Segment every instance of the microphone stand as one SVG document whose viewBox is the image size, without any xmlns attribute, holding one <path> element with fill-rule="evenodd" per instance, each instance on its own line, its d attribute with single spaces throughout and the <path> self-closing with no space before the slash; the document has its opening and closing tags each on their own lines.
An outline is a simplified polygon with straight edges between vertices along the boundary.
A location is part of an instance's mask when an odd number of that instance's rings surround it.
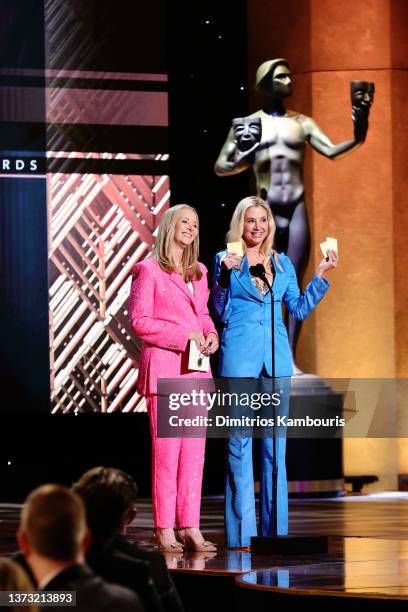
<svg viewBox="0 0 408 612">
<path fill-rule="evenodd" d="M 277 529 L 278 490 L 277 483 L 278 476 L 277 455 L 277 445 L 275 431 L 275 423 L 276 417 L 274 405 L 273 416 L 273 448 L 272 471 L 273 517 L 273 532 L 272 536 L 255 536 L 251 537 L 251 551 L 255 553 L 271 553 L 287 555 L 300 554 L 320 554 L 328 552 L 328 536 L 278 536 Z M 260 263 L 249 268 L 251 275 L 262 279 L 267 286 L 271 297 L 271 346 L 272 368 L 272 393 L 275 394 L 276 375 L 275 352 L 275 317 L 274 294 L 273 289 L 266 276 L 265 267 Z"/>
<path fill-rule="evenodd" d="M 272 501 L 273 505 L 273 537 L 278 536 L 277 523 L 277 512 L 278 508 L 277 495 L 277 480 L 278 476 L 277 455 L 277 445 L 275 431 L 275 423 L 276 419 L 275 406 L 273 403 L 273 425 L 272 432 L 273 436 L 272 441 L 273 447 L 272 470 L 272 487 L 273 497 Z M 265 271 L 260 277 L 265 283 L 269 290 L 271 297 L 271 347 L 272 351 L 271 355 L 272 359 L 272 397 L 274 397 L 275 391 L 276 370 L 275 365 L 275 318 L 274 295 L 273 289 L 266 276 Z"/>
</svg>

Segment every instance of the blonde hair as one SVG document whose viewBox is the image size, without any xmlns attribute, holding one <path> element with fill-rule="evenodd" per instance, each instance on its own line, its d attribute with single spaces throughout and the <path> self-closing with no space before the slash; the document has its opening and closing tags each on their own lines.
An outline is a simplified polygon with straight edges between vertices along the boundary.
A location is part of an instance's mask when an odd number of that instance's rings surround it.
<svg viewBox="0 0 408 612">
<path fill-rule="evenodd" d="M 198 224 L 198 215 L 196 210 L 188 204 L 178 204 L 168 209 L 163 215 L 159 224 L 158 230 L 158 234 L 152 256 L 157 262 L 161 269 L 167 272 L 172 272 L 176 270 L 175 263 L 172 254 L 172 248 L 174 240 L 175 227 L 180 214 L 184 210 L 192 211 L 196 215 Z M 184 249 L 182 257 L 183 271 L 183 280 L 187 282 L 193 279 L 198 280 L 202 277 L 202 273 L 198 263 L 199 251 L 199 233 L 192 243 Z"/>
<path fill-rule="evenodd" d="M 243 237 L 245 213 L 250 207 L 262 207 L 266 212 L 268 223 L 268 233 L 259 250 L 265 255 L 265 267 L 269 266 L 271 255 L 273 257 L 278 269 L 282 271 L 277 252 L 273 249 L 273 245 L 276 227 L 270 207 L 263 199 L 257 196 L 248 196 L 239 201 L 234 211 L 230 224 L 230 228 L 226 237 L 226 242 L 241 242 L 244 254 L 246 254 L 247 246 Z"/>
<path fill-rule="evenodd" d="M 0 558 L 0 591 L 17 591 L 34 592 L 33 585 L 25 572 L 18 564 L 7 558 Z M 35 605 L 29 606 L 15 606 L 9 605 L 5 610 L 16 612 L 22 611 L 27 612 L 38 612 L 39 608 Z"/>
</svg>

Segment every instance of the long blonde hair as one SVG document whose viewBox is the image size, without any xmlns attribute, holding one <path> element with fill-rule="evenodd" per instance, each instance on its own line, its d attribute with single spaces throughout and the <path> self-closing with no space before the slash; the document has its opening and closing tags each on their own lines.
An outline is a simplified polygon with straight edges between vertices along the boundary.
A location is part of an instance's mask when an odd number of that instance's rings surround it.
<svg viewBox="0 0 408 612">
<path fill-rule="evenodd" d="M 186 209 L 191 211 L 196 215 L 198 224 L 198 215 L 196 210 L 188 204 L 179 204 L 169 208 L 163 215 L 159 224 L 158 230 L 158 234 L 152 256 L 157 262 L 161 269 L 167 272 L 177 271 L 172 254 L 172 248 L 174 240 L 175 227 L 180 213 Z M 198 263 L 199 251 L 199 233 L 192 243 L 184 249 L 182 257 L 183 271 L 183 279 L 186 283 L 191 280 L 198 280 L 202 277 L 202 273 Z"/>
<path fill-rule="evenodd" d="M 0 557 L 0 591 L 15 591 L 34 592 L 34 588 L 30 580 L 24 570 L 15 562 L 8 558 Z M 16 604 L 15 606 L 11 605 L 4 609 L 12 612 L 39 612 L 39 608 L 37 605 L 25 606 L 20 606 Z"/>
<path fill-rule="evenodd" d="M 239 201 L 234 211 L 230 224 L 230 228 L 226 237 L 227 242 L 241 242 L 244 254 L 246 254 L 247 246 L 243 237 L 245 213 L 250 207 L 262 207 L 266 212 L 268 223 L 268 233 L 259 250 L 265 255 L 265 267 L 269 266 L 271 255 L 273 257 L 278 269 L 282 271 L 277 252 L 273 249 L 273 245 L 276 227 L 270 207 L 263 199 L 257 196 L 248 196 Z"/>
</svg>

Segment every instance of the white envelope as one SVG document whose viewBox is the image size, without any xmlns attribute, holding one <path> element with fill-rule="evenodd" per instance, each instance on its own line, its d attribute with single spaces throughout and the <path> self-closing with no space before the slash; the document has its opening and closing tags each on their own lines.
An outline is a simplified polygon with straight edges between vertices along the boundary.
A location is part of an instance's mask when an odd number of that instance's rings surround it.
<svg viewBox="0 0 408 612">
<path fill-rule="evenodd" d="M 208 372 L 210 369 L 210 361 L 209 356 L 204 356 L 197 348 L 196 344 L 194 340 L 190 340 L 189 352 L 188 369 L 194 371 L 199 371 Z"/>
</svg>

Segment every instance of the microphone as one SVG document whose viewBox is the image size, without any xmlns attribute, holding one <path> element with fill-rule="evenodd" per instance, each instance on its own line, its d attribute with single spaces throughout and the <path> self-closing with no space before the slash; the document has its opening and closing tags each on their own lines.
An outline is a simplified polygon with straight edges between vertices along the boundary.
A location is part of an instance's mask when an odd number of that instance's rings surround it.
<svg viewBox="0 0 408 612">
<path fill-rule="evenodd" d="M 265 280 L 265 276 L 266 272 L 264 265 L 259 263 L 259 264 L 254 265 L 249 267 L 250 274 L 255 277 L 262 278 L 260 279 Z"/>
<path fill-rule="evenodd" d="M 272 295 L 273 293 L 272 287 L 268 280 L 266 276 L 266 272 L 265 268 L 263 264 L 255 264 L 257 265 L 250 266 L 249 270 L 251 275 L 255 277 L 261 278 L 265 283 L 271 293 Z"/>
</svg>

